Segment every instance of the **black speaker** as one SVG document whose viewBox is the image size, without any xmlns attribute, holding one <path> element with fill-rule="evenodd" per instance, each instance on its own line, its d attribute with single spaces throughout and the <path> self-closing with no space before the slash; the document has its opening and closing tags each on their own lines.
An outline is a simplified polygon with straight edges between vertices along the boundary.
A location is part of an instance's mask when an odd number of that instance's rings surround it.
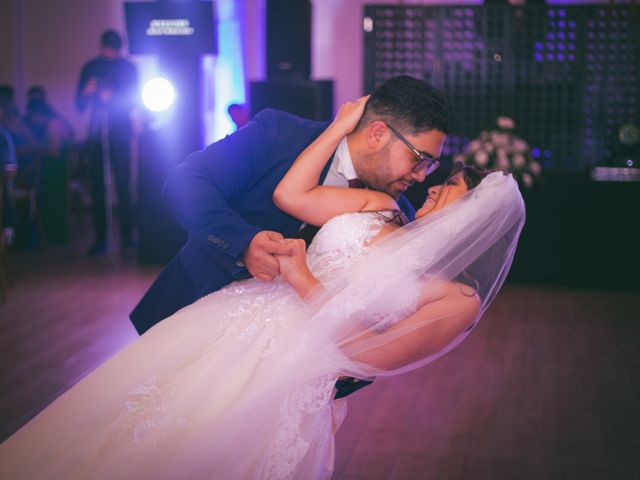
<svg viewBox="0 0 640 480">
<path fill-rule="evenodd" d="M 139 136 L 139 165 L 137 189 L 138 194 L 137 213 L 138 234 L 139 238 L 138 259 L 140 263 L 166 263 L 176 254 L 187 239 L 186 233 L 174 219 L 161 197 L 161 192 L 168 170 L 174 165 L 182 161 L 186 155 L 178 146 L 166 144 L 175 136 L 163 130 L 157 131 L 147 129 Z"/>
<path fill-rule="evenodd" d="M 329 80 L 312 81 L 308 80 L 281 79 L 270 81 L 256 81 L 250 83 L 251 105 L 252 116 L 266 108 L 273 108 L 295 114 L 302 117 L 314 120 L 331 120 L 333 116 L 333 81 Z"/>
<path fill-rule="evenodd" d="M 309 79 L 311 71 L 311 5 L 310 0 L 267 0 L 266 9 L 266 26 L 267 78 L 272 79 L 290 77 Z"/>
</svg>

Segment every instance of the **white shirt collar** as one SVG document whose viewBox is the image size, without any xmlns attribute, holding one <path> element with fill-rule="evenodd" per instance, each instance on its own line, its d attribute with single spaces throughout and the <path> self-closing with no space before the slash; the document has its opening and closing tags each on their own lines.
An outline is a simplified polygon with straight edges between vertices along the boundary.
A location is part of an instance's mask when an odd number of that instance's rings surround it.
<svg viewBox="0 0 640 480">
<path fill-rule="evenodd" d="M 347 180 L 352 180 L 358 178 L 354 168 L 351 155 L 348 146 L 347 138 L 345 136 L 341 141 L 337 148 L 335 156 L 338 163 L 337 166 L 337 172 L 341 175 Z"/>
<path fill-rule="evenodd" d="M 349 180 L 356 179 L 357 175 L 353 166 L 352 159 L 348 146 L 347 138 L 345 136 L 339 144 L 334 154 L 332 162 L 328 173 L 323 183 L 325 185 L 331 186 L 346 187 Z"/>
</svg>

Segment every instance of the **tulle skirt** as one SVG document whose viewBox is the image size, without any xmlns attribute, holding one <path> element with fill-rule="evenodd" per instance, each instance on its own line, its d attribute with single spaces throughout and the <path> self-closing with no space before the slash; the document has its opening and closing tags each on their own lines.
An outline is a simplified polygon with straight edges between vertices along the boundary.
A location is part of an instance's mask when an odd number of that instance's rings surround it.
<svg viewBox="0 0 640 480">
<path fill-rule="evenodd" d="M 87 376 L 0 446 L 0 477 L 10 479 L 117 479 L 298 478 L 329 478 L 333 465 L 333 436 L 346 410 L 333 402 L 334 386 L 343 354 L 321 335 L 308 333 L 306 307 L 287 285 L 279 282 L 267 283 L 252 280 L 234 284 L 204 298 L 163 321 Z"/>
</svg>

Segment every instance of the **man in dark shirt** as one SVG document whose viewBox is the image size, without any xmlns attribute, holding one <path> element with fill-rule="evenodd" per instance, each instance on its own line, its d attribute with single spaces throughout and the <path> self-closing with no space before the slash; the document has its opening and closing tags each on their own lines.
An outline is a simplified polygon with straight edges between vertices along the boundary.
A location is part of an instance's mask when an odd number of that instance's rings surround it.
<svg viewBox="0 0 640 480">
<path fill-rule="evenodd" d="M 92 183 L 93 211 L 95 231 L 95 242 L 89 252 L 90 256 L 104 254 L 107 249 L 107 208 L 111 208 L 105 201 L 105 171 L 111 166 L 118 196 L 118 208 L 120 223 L 121 252 L 126 253 L 132 248 L 132 221 L 130 191 L 130 155 L 132 131 L 131 114 L 136 102 L 138 81 L 136 68 L 132 63 L 120 56 L 122 41 L 118 33 L 108 29 L 101 36 L 100 55 L 83 66 L 79 79 L 76 98 L 76 105 L 80 112 L 89 110 L 90 116 L 87 144 L 90 175 Z"/>
</svg>

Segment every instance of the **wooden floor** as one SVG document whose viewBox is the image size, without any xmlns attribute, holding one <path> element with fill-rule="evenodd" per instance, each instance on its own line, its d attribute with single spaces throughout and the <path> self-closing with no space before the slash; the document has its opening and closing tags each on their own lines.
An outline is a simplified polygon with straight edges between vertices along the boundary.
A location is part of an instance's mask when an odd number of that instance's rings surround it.
<svg viewBox="0 0 640 480">
<path fill-rule="evenodd" d="M 592 291 L 518 286 L 505 287 L 472 335 L 454 351 L 433 364 L 404 376 L 376 382 L 349 399 L 349 415 L 337 437 L 336 479 L 640 479 L 640 322 L 638 292 Z M 4 439 L 94 367 L 137 336 L 126 317 L 159 269 L 122 263 L 115 255 L 90 261 L 67 249 L 14 254 L 15 284 L 6 303 L 0 306 L 0 439 Z"/>
</svg>

